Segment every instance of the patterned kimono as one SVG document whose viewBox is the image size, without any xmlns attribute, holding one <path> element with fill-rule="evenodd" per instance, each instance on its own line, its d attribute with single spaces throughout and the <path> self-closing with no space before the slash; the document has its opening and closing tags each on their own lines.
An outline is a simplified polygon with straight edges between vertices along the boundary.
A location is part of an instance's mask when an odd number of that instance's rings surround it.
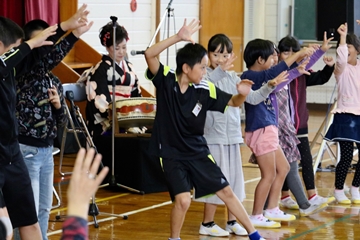
<svg viewBox="0 0 360 240">
<path fill-rule="evenodd" d="M 90 133 L 94 136 L 101 134 L 110 128 L 111 124 L 108 115 L 108 109 L 109 105 L 112 101 L 112 94 L 113 88 L 112 84 L 113 80 L 113 61 L 109 56 L 103 55 L 102 59 L 91 71 L 87 79 L 87 94 L 88 102 L 86 108 L 86 116 Z M 125 60 L 115 65 L 115 101 L 126 98 L 137 97 L 141 97 L 141 92 L 137 77 L 133 70 L 133 65 L 129 62 Z"/>
</svg>

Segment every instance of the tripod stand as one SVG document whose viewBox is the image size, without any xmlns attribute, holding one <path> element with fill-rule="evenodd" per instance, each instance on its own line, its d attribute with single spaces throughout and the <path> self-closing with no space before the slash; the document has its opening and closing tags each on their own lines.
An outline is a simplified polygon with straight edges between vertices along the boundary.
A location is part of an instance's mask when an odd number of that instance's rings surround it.
<svg viewBox="0 0 360 240">
<path fill-rule="evenodd" d="M 334 153 L 332 149 L 331 150 L 331 145 L 335 144 L 336 143 L 329 142 L 324 139 L 322 139 L 318 153 L 315 155 L 316 157 L 313 167 L 314 174 L 316 173 L 318 166 L 322 159 L 324 154 L 324 151 L 327 150 L 331 158 L 336 158 L 336 164 L 338 161 L 337 156 L 339 156 L 339 147 L 337 147 L 337 153 Z M 328 118 L 328 114 L 325 118 L 319 129 L 316 134 L 310 146 L 310 150 L 312 150 L 315 145 L 315 144 L 320 136 L 323 137 L 323 132 L 324 128 L 326 133 L 330 126 L 333 120 L 334 115 L 330 112 L 337 107 L 337 103 L 335 98 L 334 102 L 331 107 L 329 112 L 330 114 L 330 118 Z"/>
<path fill-rule="evenodd" d="M 315 175 L 317 168 L 323 157 L 325 149 L 327 151 L 334 163 L 335 167 L 340 160 L 340 150 L 339 143 L 337 142 L 329 142 L 323 138 L 320 145 L 313 167 L 313 171 Z M 311 151 L 317 141 L 317 139 L 321 136 L 323 137 L 323 129 L 325 129 L 325 133 L 327 132 L 329 128 L 333 121 L 334 115 L 334 114 L 329 113 L 331 114 L 329 120 L 327 115 L 326 117 L 321 125 L 312 142 L 310 146 Z M 336 108 L 337 104 L 337 100 L 335 98 L 334 103 L 333 103 L 329 112 L 330 112 Z M 332 148 L 330 147 L 335 144 L 336 146 L 336 152 L 334 152 Z M 353 157 L 354 156 L 358 153 L 358 149 L 355 149 L 353 153 Z M 328 168 L 327 169 L 323 169 L 320 171 L 332 171 L 332 170 Z"/>
<path fill-rule="evenodd" d="M 167 25 L 165 23 L 165 30 L 167 26 L 167 38 L 169 38 L 170 30 L 170 17 L 173 17 L 174 29 L 174 34 L 176 29 L 175 25 L 175 21 L 174 10 L 171 6 L 173 0 L 170 0 L 162 17 L 152 38 L 147 48 L 148 48 L 153 44 L 158 33 L 166 18 L 167 16 Z M 169 62 L 169 48 L 167 48 L 166 53 L 166 63 L 168 66 Z M 176 46 L 175 44 L 175 52 L 177 51 Z M 165 32 L 164 33 L 165 35 Z"/>
<path fill-rule="evenodd" d="M 66 98 L 70 104 L 70 110 L 66 104 L 65 110 L 71 127 L 65 127 L 61 146 L 62 152 L 64 151 L 65 142 L 66 134 L 69 132 L 74 133 L 75 139 L 78 144 L 79 148 L 83 147 L 81 143 L 79 138 L 78 133 L 82 133 L 86 140 L 87 147 L 91 147 L 95 149 L 96 153 L 98 153 L 97 149 L 87 128 L 87 126 L 82 115 L 79 107 L 75 103 L 76 101 L 79 102 L 86 100 L 86 92 L 84 84 L 74 83 L 64 83 L 63 87 Z M 97 229 L 98 225 L 96 217 L 99 213 L 98 208 L 95 202 L 95 195 L 94 195 L 90 204 L 89 209 L 88 215 L 93 217 L 94 221 L 94 225 Z M 71 172 L 66 172 L 64 174 L 61 170 L 62 163 L 62 159 L 61 157 L 59 167 L 59 171 L 62 176 L 73 173 Z M 115 215 L 118 217 L 122 217 L 127 220 L 127 215 Z M 56 215 L 56 220 L 60 220 L 63 215 Z M 101 161 L 101 167 L 104 167 Z M 77 123 L 75 127 L 75 122 Z"/>
</svg>

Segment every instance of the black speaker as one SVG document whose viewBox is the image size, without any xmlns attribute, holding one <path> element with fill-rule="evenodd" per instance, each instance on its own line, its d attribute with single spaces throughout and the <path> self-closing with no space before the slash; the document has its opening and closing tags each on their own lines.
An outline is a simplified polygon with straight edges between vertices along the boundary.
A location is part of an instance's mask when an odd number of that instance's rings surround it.
<svg viewBox="0 0 360 240">
<path fill-rule="evenodd" d="M 360 20 L 360 0 L 317 0 L 317 40 L 322 41 L 323 39 L 324 31 L 328 31 L 327 32 L 328 37 L 332 36 L 329 34 L 333 31 L 336 42 L 339 40 L 339 35 L 337 32 L 338 27 L 343 23 L 347 22 L 348 28 L 348 33 L 355 33 L 358 37 L 360 34 L 360 26 L 357 25 L 356 20 Z"/>
</svg>

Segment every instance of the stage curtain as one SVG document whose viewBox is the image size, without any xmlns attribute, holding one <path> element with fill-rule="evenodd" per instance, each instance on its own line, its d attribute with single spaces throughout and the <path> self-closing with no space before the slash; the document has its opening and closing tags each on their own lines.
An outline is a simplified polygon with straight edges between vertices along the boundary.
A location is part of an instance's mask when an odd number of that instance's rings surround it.
<svg viewBox="0 0 360 240">
<path fill-rule="evenodd" d="M 25 22 L 32 21 L 30 20 L 37 19 L 41 19 L 45 21 L 50 25 L 53 25 L 59 22 L 59 1 L 57 0 L 25 0 Z"/>
<path fill-rule="evenodd" d="M 15 22 L 21 26 L 23 26 L 24 22 L 24 0 L 0 0 L 0 16 L 3 16 L 11 19 Z"/>
</svg>

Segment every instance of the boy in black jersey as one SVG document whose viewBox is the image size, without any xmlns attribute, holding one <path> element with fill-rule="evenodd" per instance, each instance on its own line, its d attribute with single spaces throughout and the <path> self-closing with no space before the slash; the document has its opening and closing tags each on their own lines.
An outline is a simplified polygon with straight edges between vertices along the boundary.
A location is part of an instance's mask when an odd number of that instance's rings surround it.
<svg viewBox="0 0 360 240">
<path fill-rule="evenodd" d="M 224 112 L 227 106 L 238 107 L 244 102 L 253 82 L 248 80 L 243 80 L 237 85 L 238 95 L 233 95 L 226 93 L 215 87 L 213 83 L 204 80 L 208 60 L 206 48 L 194 42 L 190 36 L 200 28 L 199 21 L 194 20 L 187 25 L 185 20 L 184 24 L 177 34 L 154 45 L 146 50 L 145 55 L 148 66 L 146 74 L 147 78 L 152 80 L 156 88 L 157 110 L 150 146 L 150 151 L 160 157 L 165 176 L 167 180 L 171 197 L 174 203 L 171 215 L 171 230 L 170 239 L 180 239 L 180 233 L 186 214 L 191 202 L 190 190 L 194 187 L 196 191 L 196 198 L 216 193 L 219 198 L 223 200 L 232 213 L 238 218 L 249 234 L 250 239 L 262 239 L 251 223 L 247 214 L 241 203 L 234 194 L 226 179 L 210 153 L 203 135 L 206 114 L 206 110 Z M 178 51 L 176 58 L 177 67 L 175 72 L 168 67 L 163 65 L 158 61 L 157 56 L 165 49 L 182 40 L 191 42 Z"/>
<path fill-rule="evenodd" d="M 16 23 L 9 19 L 4 17 L 0 17 L 0 97 L 1 95 L 0 107 L 0 187 L 2 191 L 11 222 L 13 228 L 19 228 L 22 240 L 38 240 L 42 239 L 35 207 L 33 194 L 29 174 L 19 147 L 18 136 L 18 123 L 15 114 L 16 95 L 15 78 L 28 71 L 49 51 L 53 48 L 46 47 L 40 48 L 37 47 L 52 45 L 58 40 L 52 37 L 48 40 L 49 36 L 55 36 L 64 31 L 88 24 L 84 15 L 78 16 L 74 15 L 66 21 L 48 28 L 41 32 L 33 38 L 20 44 L 24 34 L 22 30 Z M 86 4 L 82 11 L 86 13 Z M 37 48 L 36 52 L 31 50 Z"/>
</svg>

